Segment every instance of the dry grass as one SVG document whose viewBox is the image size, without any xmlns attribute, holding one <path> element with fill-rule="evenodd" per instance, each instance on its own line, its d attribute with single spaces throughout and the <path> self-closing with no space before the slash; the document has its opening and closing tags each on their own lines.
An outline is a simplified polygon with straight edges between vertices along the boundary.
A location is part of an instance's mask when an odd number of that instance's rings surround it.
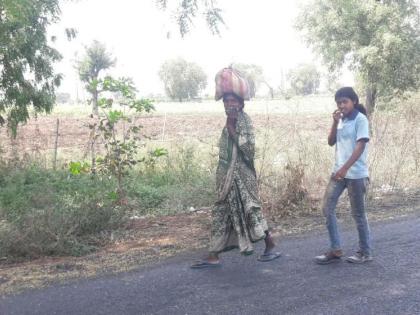
<svg viewBox="0 0 420 315">
<path fill-rule="evenodd" d="M 306 199 L 317 200 L 322 193 L 333 163 L 334 149 L 327 145 L 326 138 L 330 125 L 330 113 L 334 107 L 330 97 L 318 97 L 298 98 L 287 101 L 281 100 L 254 101 L 247 103 L 246 110 L 253 119 L 257 135 L 257 151 L 256 162 L 263 198 L 269 208 L 279 207 L 279 198 L 297 201 Z M 413 189 L 420 186 L 420 150 L 419 137 L 420 133 L 418 95 L 391 111 L 376 112 L 371 121 L 372 138 L 369 147 L 369 158 L 372 186 L 376 192 L 400 189 Z M 144 138 L 145 150 L 156 147 L 165 147 L 170 152 L 176 152 L 181 147 L 190 146 L 194 148 L 201 165 L 210 171 L 214 170 L 214 162 L 217 158 L 217 141 L 225 120 L 222 105 L 211 101 L 205 101 L 201 103 L 156 103 L 157 112 L 138 118 L 147 137 Z M 20 129 L 16 140 L 11 141 L 4 128 L 0 135 L 1 144 L 6 156 L 16 155 L 31 157 L 43 162 L 47 167 L 52 165 L 56 118 L 60 118 L 60 131 L 58 156 L 60 165 L 64 165 L 71 160 L 89 159 L 88 143 L 89 139 L 88 118 L 83 118 L 89 111 L 89 107 L 74 109 L 76 114 L 72 117 L 67 114 L 70 107 L 57 107 L 53 115 L 32 120 Z M 65 112 L 67 116 L 58 116 Z"/>
</svg>

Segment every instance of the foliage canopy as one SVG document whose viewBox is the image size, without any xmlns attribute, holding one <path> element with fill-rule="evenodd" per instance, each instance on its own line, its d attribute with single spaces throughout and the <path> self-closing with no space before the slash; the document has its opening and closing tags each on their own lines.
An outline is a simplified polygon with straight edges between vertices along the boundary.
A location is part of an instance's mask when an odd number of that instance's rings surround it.
<svg viewBox="0 0 420 315">
<path fill-rule="evenodd" d="M 400 95 L 406 91 L 419 89 L 420 81 L 420 16 L 418 4 L 413 0 L 313 0 L 304 7 L 297 21 L 297 28 L 301 30 L 306 41 L 321 56 L 331 72 L 338 70 L 346 64 L 360 74 L 366 89 L 366 104 L 370 112 L 374 111 L 376 97 Z"/>
<path fill-rule="evenodd" d="M 172 99 L 181 101 L 195 98 L 207 85 L 207 76 L 201 67 L 193 62 L 189 62 L 181 58 L 168 60 L 162 64 L 159 73 L 160 78 L 164 84 L 166 94 Z"/>
<path fill-rule="evenodd" d="M 184 37 L 191 29 L 194 20 L 200 14 L 205 21 L 208 27 L 213 34 L 220 34 L 220 25 L 225 24 L 222 15 L 222 10 L 217 5 L 216 0 L 156 0 L 156 1 L 161 10 L 171 10 L 174 21 L 178 25 L 181 36 Z"/>
<path fill-rule="evenodd" d="M 298 95 L 307 95 L 312 94 L 316 92 L 320 84 L 320 74 L 315 65 L 309 64 L 300 64 L 294 69 L 289 72 L 288 77 L 290 81 L 291 87 L 294 93 Z"/>
<path fill-rule="evenodd" d="M 15 135 L 18 123 L 24 122 L 30 117 L 28 108 L 31 104 L 36 112 L 50 112 L 55 101 L 55 88 L 60 84 L 61 76 L 54 71 L 53 64 L 61 59 L 60 53 L 50 45 L 46 32 L 48 26 L 58 20 L 60 13 L 59 0 L 44 0 L 40 1 L 20 0 L 1 0 L 0 5 L 0 124 L 7 122 Z"/>
<path fill-rule="evenodd" d="M 78 71 L 80 80 L 86 83 L 86 89 L 92 96 L 91 103 L 92 101 L 92 112 L 98 116 L 98 94 L 102 91 L 98 89 L 99 79 L 100 73 L 109 68 L 115 65 L 116 59 L 112 57 L 111 53 L 107 50 L 105 44 L 102 43 L 96 40 L 94 40 L 91 45 L 85 48 L 85 54 L 82 59 L 77 61 L 76 67 Z"/>
</svg>

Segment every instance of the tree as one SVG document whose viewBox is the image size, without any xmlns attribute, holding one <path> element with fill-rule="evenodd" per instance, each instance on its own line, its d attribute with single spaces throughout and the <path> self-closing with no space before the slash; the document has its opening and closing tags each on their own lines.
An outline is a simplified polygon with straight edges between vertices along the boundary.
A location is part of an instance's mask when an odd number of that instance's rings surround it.
<svg viewBox="0 0 420 315">
<path fill-rule="evenodd" d="M 61 93 L 56 93 L 56 99 L 57 103 L 62 104 L 69 103 L 71 101 L 71 97 L 70 93 L 63 92 Z"/>
<path fill-rule="evenodd" d="M 195 63 L 189 62 L 181 58 L 165 61 L 161 67 L 159 73 L 160 78 L 164 84 L 165 92 L 171 99 L 175 99 L 181 102 L 187 99 L 191 99 L 197 96 L 207 85 L 207 76 L 201 67 Z"/>
<path fill-rule="evenodd" d="M 161 10 L 172 10 L 172 16 L 179 27 L 179 31 L 182 37 L 190 31 L 193 24 L 193 20 L 200 14 L 205 20 L 208 27 L 213 34 L 220 34 L 219 24 L 225 24 L 222 15 L 222 10 L 216 6 L 216 0 L 177 0 L 179 2 L 167 0 L 155 0 Z"/>
<path fill-rule="evenodd" d="M 138 159 L 138 151 L 140 144 L 140 134 L 141 126 L 136 123 L 135 116 L 144 112 L 151 112 L 154 108 L 152 102 L 147 99 L 138 99 L 136 95 L 137 90 L 135 88 L 131 78 L 123 78 L 115 79 L 107 75 L 104 79 L 98 79 L 97 84 L 98 90 L 107 94 L 98 98 L 98 106 L 102 109 L 103 117 L 97 117 L 95 122 L 89 126 L 92 131 L 93 139 L 96 143 L 97 138 L 100 138 L 104 146 L 104 155 L 100 157 L 93 156 L 92 165 L 92 171 L 96 173 L 96 162 L 98 165 L 99 172 L 115 176 L 118 184 L 116 197 L 120 200 L 124 197 L 124 192 L 123 179 L 128 173 L 128 171 L 138 163 L 144 161 Z M 114 109 L 113 106 L 117 101 L 116 94 L 118 98 L 119 109 Z M 123 128 L 117 128 L 123 123 Z M 108 97 L 111 93 L 115 97 Z"/>
<path fill-rule="evenodd" d="M 290 71 L 288 75 L 291 87 L 295 94 L 300 95 L 307 95 L 315 93 L 319 87 L 320 83 L 320 74 L 315 65 L 309 64 L 299 64 L 295 69 Z"/>
<path fill-rule="evenodd" d="M 369 113 L 373 113 L 377 97 L 401 95 L 406 91 L 418 89 L 420 84 L 420 15 L 418 6 L 414 0 L 313 0 L 304 7 L 298 18 L 296 26 L 302 32 L 307 43 L 313 47 L 321 56 L 331 72 L 341 68 L 346 64 L 353 70 L 359 73 L 365 85 L 366 99 L 366 105 Z"/>
<path fill-rule="evenodd" d="M 86 52 L 84 57 L 80 60 L 76 62 L 76 67 L 78 71 L 80 80 L 86 83 L 86 89 L 92 96 L 91 100 L 92 104 L 92 113 L 98 116 L 98 96 L 101 91 L 98 89 L 98 85 L 100 73 L 104 70 L 106 70 L 115 65 L 116 61 L 112 56 L 107 50 L 105 45 L 95 40 L 91 45 L 85 48 Z"/>
<path fill-rule="evenodd" d="M 335 72 L 329 72 L 323 75 L 326 81 L 326 87 L 327 91 L 331 93 L 335 93 L 341 86 L 339 77 L 341 76 L 341 73 Z M 360 90 L 356 84 L 355 88 L 356 90 Z"/>
<path fill-rule="evenodd" d="M 61 59 L 59 52 L 48 44 L 46 30 L 49 25 L 57 21 L 60 13 L 59 0 L 32 1 L 28 0 L 1 0 L 0 5 L 0 125 L 7 123 L 15 136 L 18 123 L 26 121 L 29 117 L 28 107 L 32 105 L 36 112 L 50 112 L 55 101 L 55 88 L 60 84 L 61 75 L 54 73 L 53 64 Z"/>
</svg>

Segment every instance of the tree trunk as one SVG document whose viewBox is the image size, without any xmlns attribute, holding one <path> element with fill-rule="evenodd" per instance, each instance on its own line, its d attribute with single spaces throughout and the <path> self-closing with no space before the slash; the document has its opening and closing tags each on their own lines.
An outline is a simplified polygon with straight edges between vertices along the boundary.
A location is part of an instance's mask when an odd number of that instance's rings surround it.
<svg viewBox="0 0 420 315">
<path fill-rule="evenodd" d="M 93 90 L 92 101 L 92 114 L 98 116 L 99 116 L 98 103 L 98 92 L 96 89 L 94 92 Z"/>
<path fill-rule="evenodd" d="M 267 87 L 269 90 L 270 95 L 271 99 L 274 99 L 274 89 L 265 81 L 262 82 L 267 86 Z"/>
<path fill-rule="evenodd" d="M 92 174 L 96 174 L 96 150 L 95 146 L 96 138 L 96 122 L 92 127 L 90 138 L 91 138 L 90 140 L 91 158 L 92 165 L 91 166 L 91 170 Z"/>
<path fill-rule="evenodd" d="M 376 88 L 372 86 L 368 86 L 366 89 L 366 108 L 368 116 L 369 118 L 375 109 L 376 96 L 377 92 Z"/>
</svg>

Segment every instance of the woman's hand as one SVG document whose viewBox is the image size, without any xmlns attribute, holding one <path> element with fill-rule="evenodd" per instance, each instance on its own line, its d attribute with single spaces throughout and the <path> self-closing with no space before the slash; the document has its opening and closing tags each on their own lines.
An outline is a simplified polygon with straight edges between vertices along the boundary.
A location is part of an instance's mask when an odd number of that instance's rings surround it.
<svg viewBox="0 0 420 315">
<path fill-rule="evenodd" d="M 341 111 L 337 109 L 337 110 L 334 111 L 332 115 L 333 117 L 334 122 L 338 123 L 342 116 L 342 115 Z"/>
<path fill-rule="evenodd" d="M 347 173 L 348 169 L 344 167 L 340 168 L 332 177 L 332 179 L 336 181 L 340 181 L 344 179 Z"/>
<path fill-rule="evenodd" d="M 236 134 L 236 125 L 237 119 L 236 117 L 228 116 L 227 118 L 226 125 L 228 132 L 231 137 L 234 137 Z"/>
</svg>

